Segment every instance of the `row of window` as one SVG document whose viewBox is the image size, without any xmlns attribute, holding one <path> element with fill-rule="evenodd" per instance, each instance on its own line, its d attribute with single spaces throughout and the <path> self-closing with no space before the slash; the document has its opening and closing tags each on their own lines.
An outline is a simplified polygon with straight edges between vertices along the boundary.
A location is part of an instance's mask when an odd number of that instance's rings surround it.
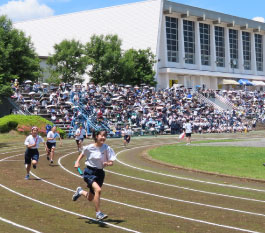
<svg viewBox="0 0 265 233">
<path fill-rule="evenodd" d="M 179 62 L 179 23 L 177 18 L 170 17 L 166 16 L 166 31 L 167 43 L 168 61 L 173 62 Z M 185 63 L 190 64 L 195 64 L 195 22 L 187 20 L 183 20 L 183 33 L 185 56 Z M 211 66 L 211 30 L 209 24 L 199 23 L 199 29 L 201 57 L 201 61 L 202 65 Z M 225 67 L 225 34 L 224 27 L 216 26 L 214 28 L 214 32 L 216 55 L 216 65 L 219 67 Z M 231 60 L 230 64 L 231 68 L 238 68 L 239 48 L 239 31 L 234 29 L 229 29 L 229 36 L 230 56 Z M 251 70 L 251 34 L 248 32 L 242 31 L 244 70 Z M 263 71 L 263 39 L 261 34 L 255 34 L 255 47 L 257 70 L 259 71 Z"/>
</svg>

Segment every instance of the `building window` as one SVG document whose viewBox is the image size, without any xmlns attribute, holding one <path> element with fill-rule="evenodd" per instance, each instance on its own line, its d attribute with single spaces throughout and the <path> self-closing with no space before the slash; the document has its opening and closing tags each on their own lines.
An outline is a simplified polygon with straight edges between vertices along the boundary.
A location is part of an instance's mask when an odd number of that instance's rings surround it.
<svg viewBox="0 0 265 233">
<path fill-rule="evenodd" d="M 231 63 L 230 61 L 231 68 L 238 68 L 238 31 L 233 29 L 229 29 L 229 39 L 230 49 L 230 53 Z"/>
<path fill-rule="evenodd" d="M 176 18 L 166 16 L 166 29 L 167 47 L 168 61 L 171 62 L 179 62 L 179 58 L 178 53 L 179 49 L 178 48 L 178 19 Z"/>
<path fill-rule="evenodd" d="M 201 64 L 209 66 L 210 64 L 210 30 L 210 25 L 201 23 L 199 25 L 200 31 L 200 35 L 201 53 Z"/>
<path fill-rule="evenodd" d="M 219 67 L 225 67 L 225 44 L 224 29 L 223 27 L 215 26 L 215 35 L 216 53 L 216 65 Z"/>
<path fill-rule="evenodd" d="M 193 21 L 183 20 L 183 26 L 184 40 L 185 58 L 185 63 L 190 64 L 195 64 L 195 30 L 194 23 Z"/>
<path fill-rule="evenodd" d="M 248 32 L 243 31 L 242 33 L 243 49 L 244 68 L 246 70 L 251 70 L 251 48 L 250 33 Z"/>
<path fill-rule="evenodd" d="M 259 71 L 263 71 L 263 53 L 262 49 L 263 51 L 262 35 L 256 34 L 255 35 L 255 46 L 256 56 L 256 60 L 257 70 Z"/>
</svg>

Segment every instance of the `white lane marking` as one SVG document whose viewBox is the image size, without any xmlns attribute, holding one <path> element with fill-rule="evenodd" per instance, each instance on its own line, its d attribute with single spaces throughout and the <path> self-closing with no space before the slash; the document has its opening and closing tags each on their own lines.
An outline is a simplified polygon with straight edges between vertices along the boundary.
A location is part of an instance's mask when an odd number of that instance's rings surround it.
<svg viewBox="0 0 265 233">
<path fill-rule="evenodd" d="M 265 201 L 264 200 L 260 200 L 248 198 L 241 197 L 228 195 L 224 194 L 220 194 L 218 193 L 205 191 L 189 188 L 181 186 L 174 185 L 160 182 L 146 179 L 130 176 L 114 172 L 109 170 L 105 170 L 105 172 L 108 172 L 112 174 L 129 178 L 146 182 L 151 183 L 162 185 L 166 186 L 171 187 L 177 188 L 190 191 L 198 192 L 206 194 L 215 195 L 225 197 L 238 199 L 242 200 L 258 202 L 263 203 L 265 203 Z"/>
<path fill-rule="evenodd" d="M 265 217 L 265 215 L 264 214 L 246 211 L 229 208 L 217 206 L 206 204 L 201 203 L 197 202 L 188 201 L 180 199 L 173 198 L 155 194 L 137 190 L 133 189 L 126 188 L 124 187 L 106 183 L 103 184 L 112 187 L 129 191 L 143 194 L 160 198 L 186 203 L 196 205 L 212 208 L 218 209 L 235 212 L 247 214 L 252 215 Z M 61 163 L 61 159 L 62 159 L 70 155 L 71 153 L 60 157 L 58 161 L 58 163 L 62 169 L 71 174 L 77 176 L 81 178 L 80 176 L 70 171 L 64 167 Z M 44 182 L 46 182 L 45 180 Z"/>
<path fill-rule="evenodd" d="M 25 160 L 5 160 L 4 162 L 16 162 L 19 161 L 20 163 L 21 161 L 25 161 Z M 2 161 L 3 162 L 3 161 Z"/>
<path fill-rule="evenodd" d="M 245 187 L 235 185 L 231 185 L 218 183 L 206 181 L 195 179 L 183 177 L 172 175 L 167 174 L 146 169 L 140 168 L 133 166 L 121 161 L 117 158 L 116 161 L 117 161 L 121 164 L 128 167 L 142 171 L 154 174 L 159 175 L 165 176 L 177 179 L 184 180 L 201 183 L 205 184 L 209 184 L 219 186 L 233 188 L 245 190 L 261 192 L 265 192 L 265 190 L 258 189 Z M 137 149 L 150 146 L 151 145 L 144 145 L 146 146 L 141 146 L 125 150 L 120 151 L 117 153 L 117 157 L 120 153 L 130 150 Z M 161 144 L 156 144 L 159 145 L 165 145 L 165 143 Z M 169 143 L 167 144 L 171 144 L 173 143 Z"/>
<path fill-rule="evenodd" d="M 0 217 L 0 221 L 2 221 L 17 227 L 20 228 L 30 231 L 36 233 L 42 233 L 38 231 L 28 227 L 21 225 L 11 221 L 4 218 Z"/>
<path fill-rule="evenodd" d="M 17 157 L 25 154 L 23 152 L 22 154 L 14 155 L 1 159 L 0 162 L 7 160 L 9 160 L 11 158 Z M 58 148 L 57 151 L 58 152 L 60 152 L 68 150 L 72 148 L 73 147 L 69 147 L 62 149 Z M 44 156 L 45 155 L 47 154 L 41 154 L 40 157 Z"/>
<path fill-rule="evenodd" d="M 119 202 L 112 200 L 104 198 L 100 198 L 103 200 L 121 205 L 127 206 L 132 208 L 144 210 L 149 212 L 156 213 L 163 215 L 179 218 L 195 222 L 198 222 L 210 225 L 221 227 L 229 229 L 232 229 L 240 231 L 249 232 L 255 232 L 246 229 L 229 226 L 205 221 L 181 216 L 163 212 L 158 211 L 150 209 L 140 207 L 124 203 Z M 71 153 L 60 157 L 58 161 L 58 163 L 62 169 L 71 174 L 80 178 L 83 178 L 78 175 L 70 171 L 64 167 L 61 163 L 61 159 L 62 159 L 70 155 Z M 40 179 L 45 182 L 60 188 L 65 189 L 69 189 L 64 187 L 50 182 L 42 179 L 38 177 L 35 174 L 35 177 Z M 136 191 L 140 193 L 144 193 L 143 192 L 135 190 L 124 188 L 122 186 L 122 188 L 123 189 L 132 191 Z M 103 183 L 110 186 L 112 186 L 114 185 Z M 223 209 L 225 208 L 220 207 L 217 209 Z M 259 214 L 256 215 L 261 216 L 259 215 L 265 216 L 265 215 Z M 255 213 L 254 213 L 248 212 L 255 215 L 257 214 Z M 242 212 L 239 210 L 235 211 L 238 212 Z M 115 187 L 117 187 L 121 188 L 121 187 L 118 186 Z M 246 213 L 244 210 L 243 213 Z M 225 209 L 227 210 L 229 209 L 227 208 Z M 145 193 L 143 194 L 148 194 L 146 193 Z M 205 205 L 203 204 L 202 204 L 200 205 Z"/>
<path fill-rule="evenodd" d="M 1 187 L 17 195 L 25 198 L 29 200 L 33 201 L 42 205 L 50 207 L 57 210 L 77 216 L 91 220 L 95 222 L 99 222 L 99 221 L 93 218 L 80 214 L 79 214 L 75 212 L 60 208 L 55 206 L 38 200 L 25 195 L 15 191 L 7 187 L 2 184 L 0 184 L 0 188 Z M 100 222 L 102 223 L 111 226 L 115 228 L 121 229 L 126 231 L 131 232 L 139 233 L 140 232 L 136 231 L 123 227 L 117 226 L 114 224 L 113 224 L 106 222 Z M 76 192 L 73 190 L 71 190 L 71 192 Z"/>
</svg>

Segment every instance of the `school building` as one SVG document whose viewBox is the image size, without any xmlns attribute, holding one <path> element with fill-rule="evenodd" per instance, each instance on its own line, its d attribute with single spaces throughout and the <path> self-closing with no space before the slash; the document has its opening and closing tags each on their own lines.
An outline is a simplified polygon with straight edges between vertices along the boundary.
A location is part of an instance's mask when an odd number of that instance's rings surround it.
<svg viewBox="0 0 265 233">
<path fill-rule="evenodd" d="M 212 89 L 226 88 L 228 86 L 235 87 L 239 80 L 245 80 L 262 87 L 265 83 L 265 63 L 264 59 L 265 45 L 265 24 L 252 20 L 181 4 L 165 0 L 150 0 L 134 3 L 86 11 L 15 23 L 14 27 L 22 30 L 31 37 L 37 52 L 42 61 L 42 67 L 46 66 L 45 61 L 49 55 L 54 54 L 53 46 L 65 39 L 74 39 L 86 44 L 93 34 L 117 34 L 122 41 L 122 46 L 124 50 L 132 48 L 139 49 L 145 49 L 149 47 L 156 56 L 157 63 L 154 68 L 156 72 L 156 79 L 158 83 L 158 88 L 167 88 L 174 84 L 182 84 L 186 87 L 191 88 L 202 86 Z"/>
</svg>

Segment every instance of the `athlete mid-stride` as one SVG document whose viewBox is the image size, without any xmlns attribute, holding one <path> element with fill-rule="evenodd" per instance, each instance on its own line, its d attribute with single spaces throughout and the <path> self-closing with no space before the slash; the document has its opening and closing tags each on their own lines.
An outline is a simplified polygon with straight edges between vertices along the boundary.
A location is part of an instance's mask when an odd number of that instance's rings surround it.
<svg viewBox="0 0 265 233">
<path fill-rule="evenodd" d="M 56 126 L 53 126 L 51 130 L 51 131 L 48 132 L 47 137 L 47 152 L 48 152 L 47 156 L 47 160 L 50 160 L 50 163 L 53 164 L 54 155 L 56 146 L 56 138 L 58 137 L 61 143 L 61 138 L 59 134 L 56 131 Z M 62 142 L 61 145 L 62 147 Z"/>
<path fill-rule="evenodd" d="M 82 195 L 88 199 L 88 201 L 93 201 L 95 206 L 96 214 L 96 219 L 101 220 L 107 218 L 107 215 L 101 212 L 100 207 L 100 202 L 101 188 L 103 184 L 105 175 L 103 168 L 107 166 L 112 166 L 116 156 L 112 148 L 105 144 L 107 133 L 105 130 L 93 132 L 93 138 L 95 143 L 89 145 L 84 147 L 82 152 L 76 161 L 74 166 L 77 170 L 80 166 L 80 161 L 85 155 L 86 159 L 85 163 L 86 167 L 84 170 L 83 175 L 84 180 L 87 184 L 89 191 L 85 191 L 80 187 L 78 187 L 75 193 L 72 198 L 73 201 L 75 201 Z"/>
<path fill-rule="evenodd" d="M 39 158 L 39 150 L 38 152 L 39 144 L 42 142 L 47 150 L 46 145 L 42 137 L 38 135 L 38 128 L 36 127 L 32 127 L 31 134 L 26 139 L 24 144 L 26 145 L 25 158 L 25 165 L 27 174 L 26 175 L 25 179 L 27 179 L 28 180 L 30 176 L 29 174 L 31 169 L 31 164 L 35 170 L 36 169 Z"/>
</svg>

